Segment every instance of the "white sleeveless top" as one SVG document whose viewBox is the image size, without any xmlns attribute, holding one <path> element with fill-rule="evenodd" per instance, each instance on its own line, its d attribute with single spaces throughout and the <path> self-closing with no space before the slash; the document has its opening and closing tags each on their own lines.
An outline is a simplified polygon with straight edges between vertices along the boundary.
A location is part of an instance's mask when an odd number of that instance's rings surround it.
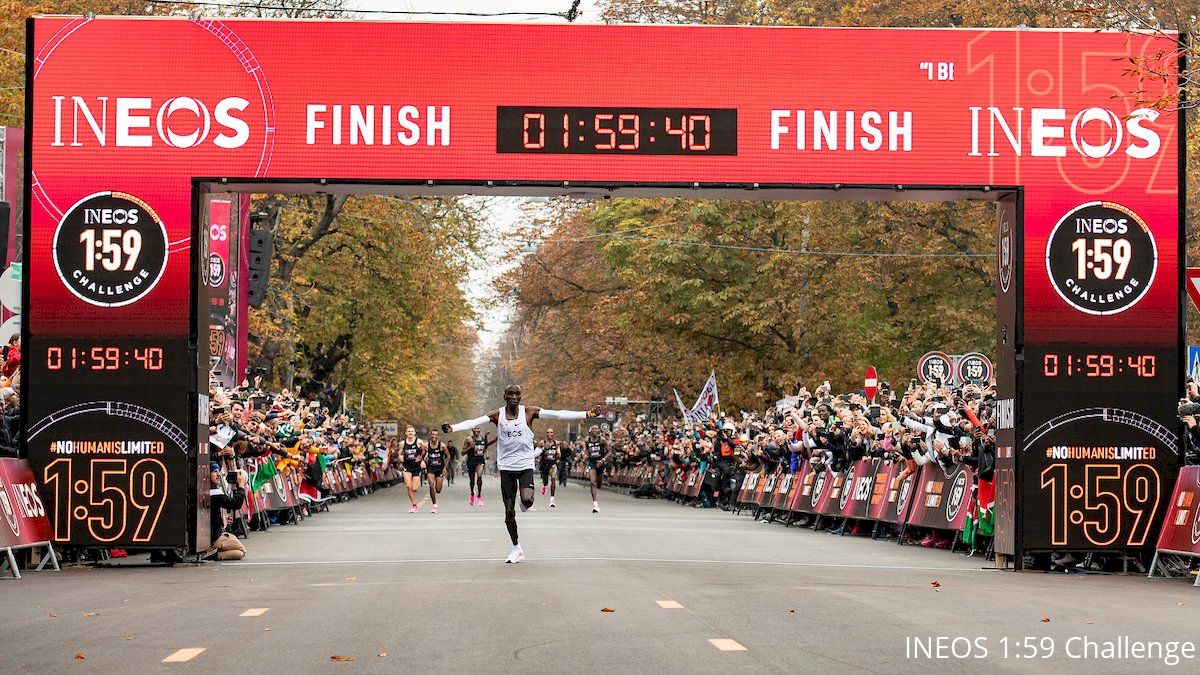
<svg viewBox="0 0 1200 675">
<path fill-rule="evenodd" d="M 500 408 L 497 420 L 498 437 L 497 446 L 497 460 L 499 469 L 505 471 L 534 470 L 535 456 L 533 434 L 526 422 L 526 414 L 524 406 L 518 406 L 517 420 L 506 419 L 505 407 Z"/>
</svg>

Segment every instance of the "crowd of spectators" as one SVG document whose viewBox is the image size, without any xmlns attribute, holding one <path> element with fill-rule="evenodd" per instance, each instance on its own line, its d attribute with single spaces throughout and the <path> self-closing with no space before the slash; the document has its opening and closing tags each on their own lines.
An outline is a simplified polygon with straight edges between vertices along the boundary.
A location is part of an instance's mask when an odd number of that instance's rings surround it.
<svg viewBox="0 0 1200 675">
<path fill-rule="evenodd" d="M 775 473 L 780 467 L 794 474 L 806 459 L 815 470 L 839 472 L 861 458 L 904 463 L 903 476 L 914 474 L 920 465 L 935 461 L 948 470 L 959 463 L 972 466 L 979 480 L 992 481 L 995 465 L 995 420 L 996 400 L 994 384 L 951 387 L 911 382 L 904 392 L 896 391 L 887 383 L 882 383 L 874 402 L 860 393 L 834 395 L 827 381 L 813 390 L 797 385 L 789 395 L 767 410 L 725 415 L 716 413 L 695 425 L 676 417 L 658 421 L 640 418 L 605 434 L 609 449 L 604 464 L 610 472 L 627 466 L 648 466 L 661 469 L 654 474 L 659 489 L 675 469 L 701 469 L 705 472 L 697 506 L 734 509 L 739 486 L 747 472 Z M 915 533 L 918 542 L 928 546 L 949 546 L 951 534 L 942 532 Z M 580 440 L 575 442 L 575 458 L 581 457 Z M 834 523 L 833 528 L 845 527 L 845 523 Z"/>
<path fill-rule="evenodd" d="M 18 457 L 21 444 L 20 427 L 20 406 L 19 402 L 21 382 L 21 342 L 20 333 L 11 335 L 8 341 L 0 350 L 0 457 L 7 456 Z"/>
<path fill-rule="evenodd" d="M 329 469 L 377 476 L 398 450 L 398 439 L 348 414 L 333 412 L 323 403 L 302 398 L 299 388 L 275 392 L 262 389 L 260 376 L 230 391 L 214 383 L 209 386 L 209 403 L 211 533 L 221 558 L 240 558 L 245 550 L 230 533 L 244 534 L 243 530 L 264 529 L 274 523 L 284 523 L 312 515 L 335 497 L 328 482 Z M 300 482 L 300 503 L 290 509 L 260 510 L 248 519 L 241 518 L 248 496 L 266 487 L 269 479 L 278 474 Z"/>
</svg>

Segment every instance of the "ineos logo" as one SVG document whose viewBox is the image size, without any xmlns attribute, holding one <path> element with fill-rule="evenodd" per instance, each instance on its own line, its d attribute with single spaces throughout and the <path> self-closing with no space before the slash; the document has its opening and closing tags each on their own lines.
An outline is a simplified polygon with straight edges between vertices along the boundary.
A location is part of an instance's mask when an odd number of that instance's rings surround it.
<svg viewBox="0 0 1200 675">
<path fill-rule="evenodd" d="M 1160 112 L 1146 108 L 1134 109 L 1124 120 L 1112 111 L 1097 107 L 1086 108 L 1076 113 L 1067 124 L 1067 110 L 1060 108 L 1031 108 L 1015 107 L 1005 111 L 993 106 L 981 107 L 971 106 L 971 149 L 968 155 L 995 157 L 1001 154 L 997 149 L 997 138 L 1001 146 L 1006 141 L 1016 156 L 1026 153 L 1033 157 L 1066 157 L 1068 148 L 1061 140 L 1068 135 L 1071 147 L 1083 158 L 1100 159 L 1112 156 L 1125 145 L 1124 154 L 1135 159 L 1147 159 L 1156 156 L 1163 145 L 1159 133 L 1148 125 L 1156 121 Z M 981 137 L 986 133 L 988 138 L 986 153 L 981 151 Z M 1098 126 L 1104 130 L 1096 133 Z M 986 115 L 987 122 L 980 119 Z"/>
<path fill-rule="evenodd" d="M 176 96 L 160 102 L 144 97 L 115 97 L 110 107 L 110 96 L 101 96 L 88 100 L 81 96 L 51 96 L 54 103 L 54 139 L 50 146 L 82 147 L 93 140 L 101 146 L 130 147 L 148 148 L 154 146 L 156 131 L 158 140 L 170 147 L 182 149 L 195 148 L 211 138 L 211 144 L 224 149 L 235 149 L 244 146 L 250 138 L 250 126 L 238 113 L 246 112 L 250 102 L 240 97 L 226 97 L 211 107 L 200 100 L 189 96 Z"/>
<path fill-rule="evenodd" d="M 962 506 L 966 492 L 966 470 L 960 470 L 953 483 L 947 502 L 946 517 L 947 521 L 952 523 L 955 519 Z"/>
</svg>

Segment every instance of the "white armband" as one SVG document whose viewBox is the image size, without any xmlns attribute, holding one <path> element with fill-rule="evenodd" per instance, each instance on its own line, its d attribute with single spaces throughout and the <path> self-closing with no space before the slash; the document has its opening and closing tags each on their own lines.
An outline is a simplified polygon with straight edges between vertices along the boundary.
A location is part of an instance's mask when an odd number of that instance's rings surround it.
<svg viewBox="0 0 1200 675">
<path fill-rule="evenodd" d="M 578 420 L 587 418 L 587 411 L 559 411 L 555 410 L 541 409 L 538 414 L 539 418 L 546 419 L 569 420 Z"/>
<path fill-rule="evenodd" d="M 468 420 L 451 425 L 451 432 L 461 432 L 490 422 L 490 418 L 487 415 Z"/>
</svg>

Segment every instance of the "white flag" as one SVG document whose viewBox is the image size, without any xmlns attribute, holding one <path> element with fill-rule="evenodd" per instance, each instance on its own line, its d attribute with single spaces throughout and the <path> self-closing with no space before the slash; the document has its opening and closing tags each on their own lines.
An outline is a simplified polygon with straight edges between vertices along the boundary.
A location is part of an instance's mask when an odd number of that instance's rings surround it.
<svg viewBox="0 0 1200 675">
<path fill-rule="evenodd" d="M 712 371 L 701 392 L 696 404 L 685 415 L 689 423 L 696 424 L 707 420 L 713 411 L 719 404 L 719 396 L 715 374 L 716 371 Z"/>
</svg>

